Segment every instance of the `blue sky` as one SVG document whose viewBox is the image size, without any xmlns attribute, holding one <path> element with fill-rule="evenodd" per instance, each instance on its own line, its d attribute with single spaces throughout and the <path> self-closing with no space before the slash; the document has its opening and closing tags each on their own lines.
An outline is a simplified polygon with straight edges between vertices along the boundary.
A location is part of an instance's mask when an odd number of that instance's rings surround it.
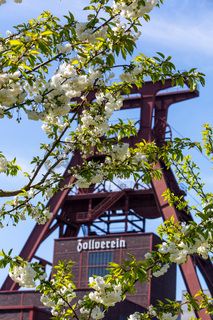
<svg viewBox="0 0 213 320">
<path fill-rule="evenodd" d="M 152 18 L 150 24 L 144 23 L 142 31 L 142 36 L 138 43 L 138 47 L 137 52 L 143 52 L 148 55 L 154 55 L 156 51 L 160 51 L 168 55 L 172 55 L 173 59 L 180 70 L 184 70 L 196 67 L 206 74 L 206 84 L 205 88 L 200 88 L 200 97 L 196 99 L 172 106 L 170 109 L 168 122 L 173 128 L 183 136 L 189 137 L 195 140 L 200 140 L 200 134 L 202 123 L 208 122 L 212 123 L 213 115 L 212 101 L 213 73 L 213 0 L 165 0 L 165 4 L 160 9 L 155 9 L 151 15 Z M 17 157 L 17 161 L 27 170 L 31 157 L 36 154 L 39 149 L 39 141 L 45 139 L 40 127 L 40 123 L 32 122 L 29 124 L 24 119 L 20 125 L 16 121 L 0 120 L 0 134 L 2 138 L 0 144 L 0 148 L 6 155 L 9 158 Z M 3 36 L 7 30 L 12 30 L 12 26 L 25 21 L 30 18 L 38 16 L 44 10 L 50 10 L 54 14 L 62 17 L 68 10 L 74 12 L 80 21 L 84 20 L 81 9 L 88 1 L 56 0 L 23 0 L 22 5 L 14 4 L 12 0 L 8 0 L 7 4 L 0 6 L 0 32 Z M 22 222 L 16 229 L 10 227 L 1 231 L 0 246 L 7 249 L 14 247 L 14 253 L 18 253 L 26 240 L 29 233 L 33 225 L 32 221 Z M 206 159 L 195 154 L 195 156 L 201 167 L 203 177 L 206 182 L 208 191 L 213 188 L 213 178 L 210 171 L 210 165 Z M 1 175 L 0 180 L 0 185 L 4 187 L 8 184 L 14 188 L 20 184 L 20 180 L 8 179 Z M 4 274 L 0 277 L 0 281 Z"/>
</svg>

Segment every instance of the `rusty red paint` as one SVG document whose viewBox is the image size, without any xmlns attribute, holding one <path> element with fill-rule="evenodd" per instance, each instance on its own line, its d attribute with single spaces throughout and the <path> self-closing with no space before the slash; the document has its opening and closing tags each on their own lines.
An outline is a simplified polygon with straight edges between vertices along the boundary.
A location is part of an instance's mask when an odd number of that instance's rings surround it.
<svg viewBox="0 0 213 320">
<path fill-rule="evenodd" d="M 80 212 L 78 210 L 84 201 L 90 201 L 90 216 L 86 215 L 86 220 L 78 221 L 75 216 L 69 225 L 68 223 L 64 235 L 61 228 L 61 236 L 75 235 L 76 237 L 81 222 L 90 223 L 105 210 L 113 206 L 120 205 L 123 198 L 126 205 L 128 196 L 128 203 L 131 203 L 131 195 L 128 191 L 115 195 L 107 195 L 94 193 L 95 185 L 87 189 L 80 189 L 78 194 L 73 198 L 68 196 L 69 189 L 57 192 L 51 199 L 48 204 L 53 215 L 52 219 L 43 226 L 36 225 L 28 239 L 20 254 L 24 259 L 31 260 L 35 255 L 37 250 L 43 241 L 55 230 L 59 228 L 61 224 L 65 223 L 68 213 L 68 207 L 72 208 L 74 205 L 74 201 L 79 202 L 76 206 L 76 212 Z M 140 123 L 140 128 L 137 136 L 124 140 L 129 142 L 131 146 L 143 139 L 150 141 L 154 139 L 158 145 L 164 144 L 166 131 L 168 126 L 167 121 L 168 109 L 172 104 L 198 97 L 198 91 L 185 90 L 174 92 L 159 92 L 162 90 L 172 88 L 171 79 L 167 79 L 164 84 L 158 82 L 154 84 L 151 82 L 146 82 L 140 90 L 134 86 L 131 92 L 132 94 L 137 93 L 138 97 L 133 96 L 125 100 L 122 109 L 141 108 Z M 192 220 L 192 217 L 169 206 L 167 202 L 163 199 L 162 194 L 168 187 L 176 194 L 182 193 L 171 170 L 166 170 L 163 164 L 159 163 L 158 168 L 162 169 L 163 175 L 161 180 L 152 182 L 152 190 L 146 190 L 141 196 L 141 212 L 146 212 L 143 206 L 143 202 L 145 195 L 151 197 L 147 199 L 148 208 L 146 217 L 151 217 L 151 211 L 155 212 L 156 217 L 162 215 L 164 219 L 169 219 L 172 215 L 178 221 L 187 221 Z M 195 259 L 189 258 L 187 263 L 180 268 L 187 288 L 190 293 L 194 294 L 201 289 L 200 283 L 196 271 L 196 266 L 198 266 L 206 281 L 211 292 L 212 290 L 212 276 L 210 271 L 212 267 L 211 261 L 203 261 L 197 256 Z M 74 178 L 69 175 L 68 171 L 71 166 L 82 163 L 79 155 L 75 153 L 64 175 L 64 180 L 61 185 L 74 182 Z M 8 277 L 2 286 L 2 290 L 17 290 L 18 286 Z M 211 318 L 202 311 L 198 314 L 204 320 L 208 320 Z M 91 208 L 91 201 L 97 201 L 98 196 L 102 199 L 95 207 Z M 93 100 L 95 97 L 95 92 L 91 92 L 88 99 Z M 63 209 L 60 218 L 60 222 L 57 216 L 59 209 Z M 133 191 L 132 199 L 136 199 L 137 191 Z"/>
</svg>

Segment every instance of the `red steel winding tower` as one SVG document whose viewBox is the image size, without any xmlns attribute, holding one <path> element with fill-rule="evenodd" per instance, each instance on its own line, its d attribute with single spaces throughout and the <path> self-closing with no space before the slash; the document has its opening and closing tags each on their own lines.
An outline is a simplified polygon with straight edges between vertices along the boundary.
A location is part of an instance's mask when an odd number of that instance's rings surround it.
<svg viewBox="0 0 213 320">
<path fill-rule="evenodd" d="M 115 180 L 111 186 L 105 182 L 86 189 L 58 191 L 49 201 L 47 205 L 53 214 L 52 218 L 44 225 L 35 225 L 20 254 L 25 259 L 29 261 L 36 260 L 45 266 L 55 264 L 58 259 L 71 258 L 77 262 L 74 272 L 79 292 L 86 290 L 86 281 L 93 272 L 103 274 L 108 261 L 112 260 L 119 261 L 129 253 L 135 254 L 137 258 L 142 258 L 145 252 L 152 249 L 159 240 L 153 233 L 145 233 L 145 221 L 158 218 L 168 219 L 172 216 L 178 221 L 192 221 L 192 216 L 169 205 L 162 196 L 163 192 L 168 188 L 177 195 L 183 194 L 171 169 L 167 170 L 161 161 L 156 165 L 162 169 L 163 174 L 161 180 L 153 180 L 150 186 L 140 185 L 140 181 L 131 186 L 122 185 Z M 179 102 L 198 97 L 198 91 L 191 91 L 187 89 L 175 91 L 166 89 L 172 88 L 171 80 L 166 80 L 165 84 L 146 82 L 141 89 L 133 88 L 129 97 L 124 100 L 122 110 L 131 110 L 137 108 L 140 112 L 138 135 L 125 140 L 132 146 L 144 139 L 148 141 L 156 140 L 157 145 L 163 144 L 171 133 L 171 131 L 167 123 L 167 117 L 169 106 Z M 33 292 L 24 292 L 18 291 L 18 285 L 8 276 L 2 286 L 0 294 L 0 319 L 9 320 L 22 319 L 37 320 L 49 319 L 49 312 L 40 306 L 38 295 Z M 166 297 L 174 298 L 175 283 L 171 284 L 172 278 L 175 282 L 175 267 L 172 267 L 168 276 L 164 277 L 162 281 L 152 280 L 132 298 L 128 297 L 126 304 L 128 309 L 134 312 L 136 303 L 140 311 L 158 299 Z M 213 294 L 213 285 L 212 264 L 210 260 L 204 260 L 199 256 L 191 256 L 186 263 L 179 266 L 188 292 L 194 296 L 201 288 L 197 270 L 198 268 L 205 280 L 211 294 Z M 38 257 L 37 253 L 38 249 L 57 229 L 59 239 L 55 241 L 54 257 L 53 262 L 48 262 L 46 257 Z M 61 186 L 73 183 L 76 179 L 68 173 L 70 168 L 82 162 L 80 156 L 77 152 L 72 158 L 64 174 L 64 180 Z M 210 320 L 210 316 L 201 311 L 196 315 L 204 320 Z M 94 98 L 93 93 L 90 100 Z M 109 315 L 113 320 L 113 315 Z"/>
</svg>

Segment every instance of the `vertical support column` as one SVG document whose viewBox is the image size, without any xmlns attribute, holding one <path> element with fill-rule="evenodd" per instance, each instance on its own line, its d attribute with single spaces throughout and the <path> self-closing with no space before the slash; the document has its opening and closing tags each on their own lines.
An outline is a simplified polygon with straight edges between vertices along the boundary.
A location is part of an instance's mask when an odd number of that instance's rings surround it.
<svg viewBox="0 0 213 320">
<path fill-rule="evenodd" d="M 128 220 L 129 206 L 129 198 L 127 194 L 125 194 L 125 227 L 124 229 L 126 234 L 128 231 Z"/>
<path fill-rule="evenodd" d="M 157 144 L 157 145 L 161 145 L 165 142 L 165 138 L 167 123 L 167 119 L 168 109 L 170 101 L 165 101 L 162 99 L 156 99 L 155 108 L 154 130 L 154 138 Z"/>
<path fill-rule="evenodd" d="M 157 168 L 162 170 L 162 176 L 161 180 L 153 180 L 152 185 L 154 192 L 157 204 L 164 220 L 171 219 L 169 218 L 174 217 L 175 221 L 179 221 L 181 214 L 176 208 L 169 206 L 168 202 L 162 197 L 164 191 L 169 188 L 166 176 L 166 172 L 163 168 L 162 164 L 158 163 Z M 192 257 L 188 257 L 187 263 L 180 265 L 180 269 L 186 286 L 188 292 L 193 296 L 199 292 L 202 288 L 196 271 L 196 267 Z M 210 315 L 206 314 L 204 309 L 195 314 L 203 320 L 211 320 Z"/>
<path fill-rule="evenodd" d="M 89 219 L 91 219 L 92 215 L 92 199 L 89 199 L 88 208 L 88 213 L 87 214 Z"/>
<path fill-rule="evenodd" d="M 110 234 L 110 210 L 109 210 L 106 212 L 107 216 L 107 234 Z"/>
<path fill-rule="evenodd" d="M 29 320 L 35 320 L 35 316 L 34 318 L 35 313 L 33 309 L 32 308 L 29 312 Z"/>
<path fill-rule="evenodd" d="M 140 130 L 142 130 L 142 137 L 147 141 L 151 141 L 152 133 L 152 122 L 153 112 L 155 101 L 155 97 L 151 96 L 145 96 L 141 98 L 142 107 L 141 109 L 140 126 Z"/>
</svg>

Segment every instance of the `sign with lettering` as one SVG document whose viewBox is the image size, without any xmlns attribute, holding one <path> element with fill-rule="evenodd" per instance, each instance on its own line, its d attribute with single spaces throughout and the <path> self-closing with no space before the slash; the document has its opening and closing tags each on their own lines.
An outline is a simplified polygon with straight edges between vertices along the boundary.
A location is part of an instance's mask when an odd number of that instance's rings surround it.
<svg viewBox="0 0 213 320">
<path fill-rule="evenodd" d="M 104 250 L 111 249 L 126 248 L 126 241 L 118 238 L 114 240 L 99 240 L 93 239 L 87 240 L 79 239 L 77 245 L 77 252 L 85 251 L 90 250 Z"/>
</svg>

